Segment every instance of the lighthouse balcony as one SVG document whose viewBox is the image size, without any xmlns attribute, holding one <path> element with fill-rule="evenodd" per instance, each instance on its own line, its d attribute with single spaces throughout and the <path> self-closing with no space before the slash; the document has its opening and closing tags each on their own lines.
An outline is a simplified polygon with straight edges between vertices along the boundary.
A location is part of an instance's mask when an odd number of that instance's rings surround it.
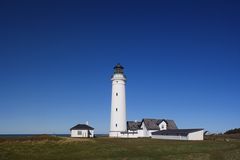
<svg viewBox="0 0 240 160">
<path fill-rule="evenodd" d="M 125 81 L 126 80 L 126 76 L 122 74 L 114 74 L 111 78 L 111 80 L 121 80 Z"/>
</svg>

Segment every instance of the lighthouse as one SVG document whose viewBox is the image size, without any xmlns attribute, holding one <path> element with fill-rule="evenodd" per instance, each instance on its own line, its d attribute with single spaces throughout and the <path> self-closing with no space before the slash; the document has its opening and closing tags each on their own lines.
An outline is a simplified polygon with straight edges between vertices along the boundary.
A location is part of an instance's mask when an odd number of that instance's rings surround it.
<svg viewBox="0 0 240 160">
<path fill-rule="evenodd" d="M 125 88 L 126 78 L 123 71 L 124 67 L 119 64 L 117 64 L 114 68 L 114 72 L 111 79 L 112 81 L 112 91 L 111 108 L 111 112 L 110 129 L 109 136 L 112 137 L 121 137 L 122 133 L 127 131 L 126 124 L 126 101 Z"/>
</svg>

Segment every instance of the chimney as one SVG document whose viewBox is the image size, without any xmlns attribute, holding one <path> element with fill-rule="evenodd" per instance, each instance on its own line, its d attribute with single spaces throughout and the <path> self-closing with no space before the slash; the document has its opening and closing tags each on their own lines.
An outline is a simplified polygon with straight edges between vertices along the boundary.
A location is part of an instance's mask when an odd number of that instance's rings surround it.
<svg viewBox="0 0 240 160">
<path fill-rule="evenodd" d="M 87 126 L 89 124 L 87 120 L 86 123 Z"/>
</svg>

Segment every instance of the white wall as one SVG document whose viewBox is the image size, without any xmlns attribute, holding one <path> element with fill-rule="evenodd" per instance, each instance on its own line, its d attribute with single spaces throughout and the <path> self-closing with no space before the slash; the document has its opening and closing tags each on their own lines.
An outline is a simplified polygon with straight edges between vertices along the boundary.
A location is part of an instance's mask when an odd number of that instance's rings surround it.
<svg viewBox="0 0 240 160">
<path fill-rule="evenodd" d="M 124 75 L 120 74 L 114 74 L 111 80 L 112 80 L 112 94 L 111 111 L 110 130 L 109 136 L 118 136 L 118 133 L 114 133 L 115 132 L 120 131 L 118 132 L 122 132 L 126 131 L 127 127 L 126 126 L 126 104 L 125 87 L 125 83 L 126 79 L 125 79 Z M 117 111 L 116 109 L 117 107 Z M 117 127 L 116 125 L 117 123 Z M 113 133 L 111 133 L 112 131 Z M 117 94 L 119 95 L 116 95 Z"/>
<path fill-rule="evenodd" d="M 134 138 L 143 137 L 143 130 L 138 130 L 134 131 L 128 130 L 128 134 L 129 132 L 128 137 L 129 138 Z M 132 133 L 130 132 L 134 132 L 134 134 Z M 137 132 L 137 133 L 136 134 L 136 132 Z"/>
<path fill-rule="evenodd" d="M 175 140 L 201 140 L 205 139 L 203 137 L 204 131 L 203 130 L 199 131 L 190 133 L 186 136 L 179 136 L 163 135 L 152 135 L 152 138 L 158 139 L 162 139 Z"/>
<path fill-rule="evenodd" d="M 88 137 L 88 130 L 71 130 L 71 137 Z M 89 130 L 91 134 L 90 137 L 94 137 L 94 130 Z M 81 131 L 82 133 L 80 136 L 78 133 L 78 131 Z"/>
<path fill-rule="evenodd" d="M 191 133 L 188 134 L 188 140 L 203 140 L 204 138 L 204 131 L 202 130 L 200 131 L 199 131 Z"/>
<path fill-rule="evenodd" d="M 143 131 L 139 131 L 141 132 L 141 137 L 151 137 L 152 136 L 152 132 L 155 132 L 159 130 L 147 130 L 147 129 L 144 122 L 143 122 L 141 126 L 142 130 Z"/>
<path fill-rule="evenodd" d="M 91 134 L 90 137 L 94 137 L 94 130 L 89 130 Z"/>
<path fill-rule="evenodd" d="M 142 130 L 138 130 L 138 137 L 144 137 L 144 131 Z"/>
<path fill-rule="evenodd" d="M 159 130 L 148 130 L 148 134 L 150 138 L 152 136 L 152 132 L 155 132 Z"/>
<path fill-rule="evenodd" d="M 144 122 L 143 122 L 141 126 L 142 130 L 143 129 L 142 133 L 143 137 L 149 137 L 149 134 Z"/>
<path fill-rule="evenodd" d="M 187 136 L 177 136 L 163 135 L 152 135 L 152 138 L 157 139 L 173 140 L 188 140 Z"/>
<path fill-rule="evenodd" d="M 111 131 L 109 133 L 109 137 L 117 137 L 115 138 L 120 137 L 121 139 L 121 132 L 119 131 L 113 131 L 115 132 Z"/>
<path fill-rule="evenodd" d="M 109 135 L 110 137 L 121 138 L 136 138 L 143 137 L 143 130 L 131 131 L 133 130 L 128 130 L 128 134 L 126 131 L 124 134 L 120 132 L 110 132 L 111 135 Z M 134 131 L 134 135 L 133 133 Z"/>
<path fill-rule="evenodd" d="M 127 134 L 123 134 L 122 137 L 125 138 L 138 138 L 138 134 L 129 133 Z"/>
<path fill-rule="evenodd" d="M 167 123 L 164 121 L 162 121 L 159 125 L 160 130 L 166 130 L 167 128 Z"/>
</svg>

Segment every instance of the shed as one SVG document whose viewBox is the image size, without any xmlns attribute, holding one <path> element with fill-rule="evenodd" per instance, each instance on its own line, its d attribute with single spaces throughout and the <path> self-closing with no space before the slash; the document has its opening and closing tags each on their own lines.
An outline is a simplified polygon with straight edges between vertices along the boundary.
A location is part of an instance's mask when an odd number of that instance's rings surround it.
<svg viewBox="0 0 240 160">
<path fill-rule="evenodd" d="M 71 135 L 71 137 L 83 137 L 90 138 L 94 137 L 94 128 L 86 124 L 79 124 L 75 126 L 70 129 Z"/>
</svg>

